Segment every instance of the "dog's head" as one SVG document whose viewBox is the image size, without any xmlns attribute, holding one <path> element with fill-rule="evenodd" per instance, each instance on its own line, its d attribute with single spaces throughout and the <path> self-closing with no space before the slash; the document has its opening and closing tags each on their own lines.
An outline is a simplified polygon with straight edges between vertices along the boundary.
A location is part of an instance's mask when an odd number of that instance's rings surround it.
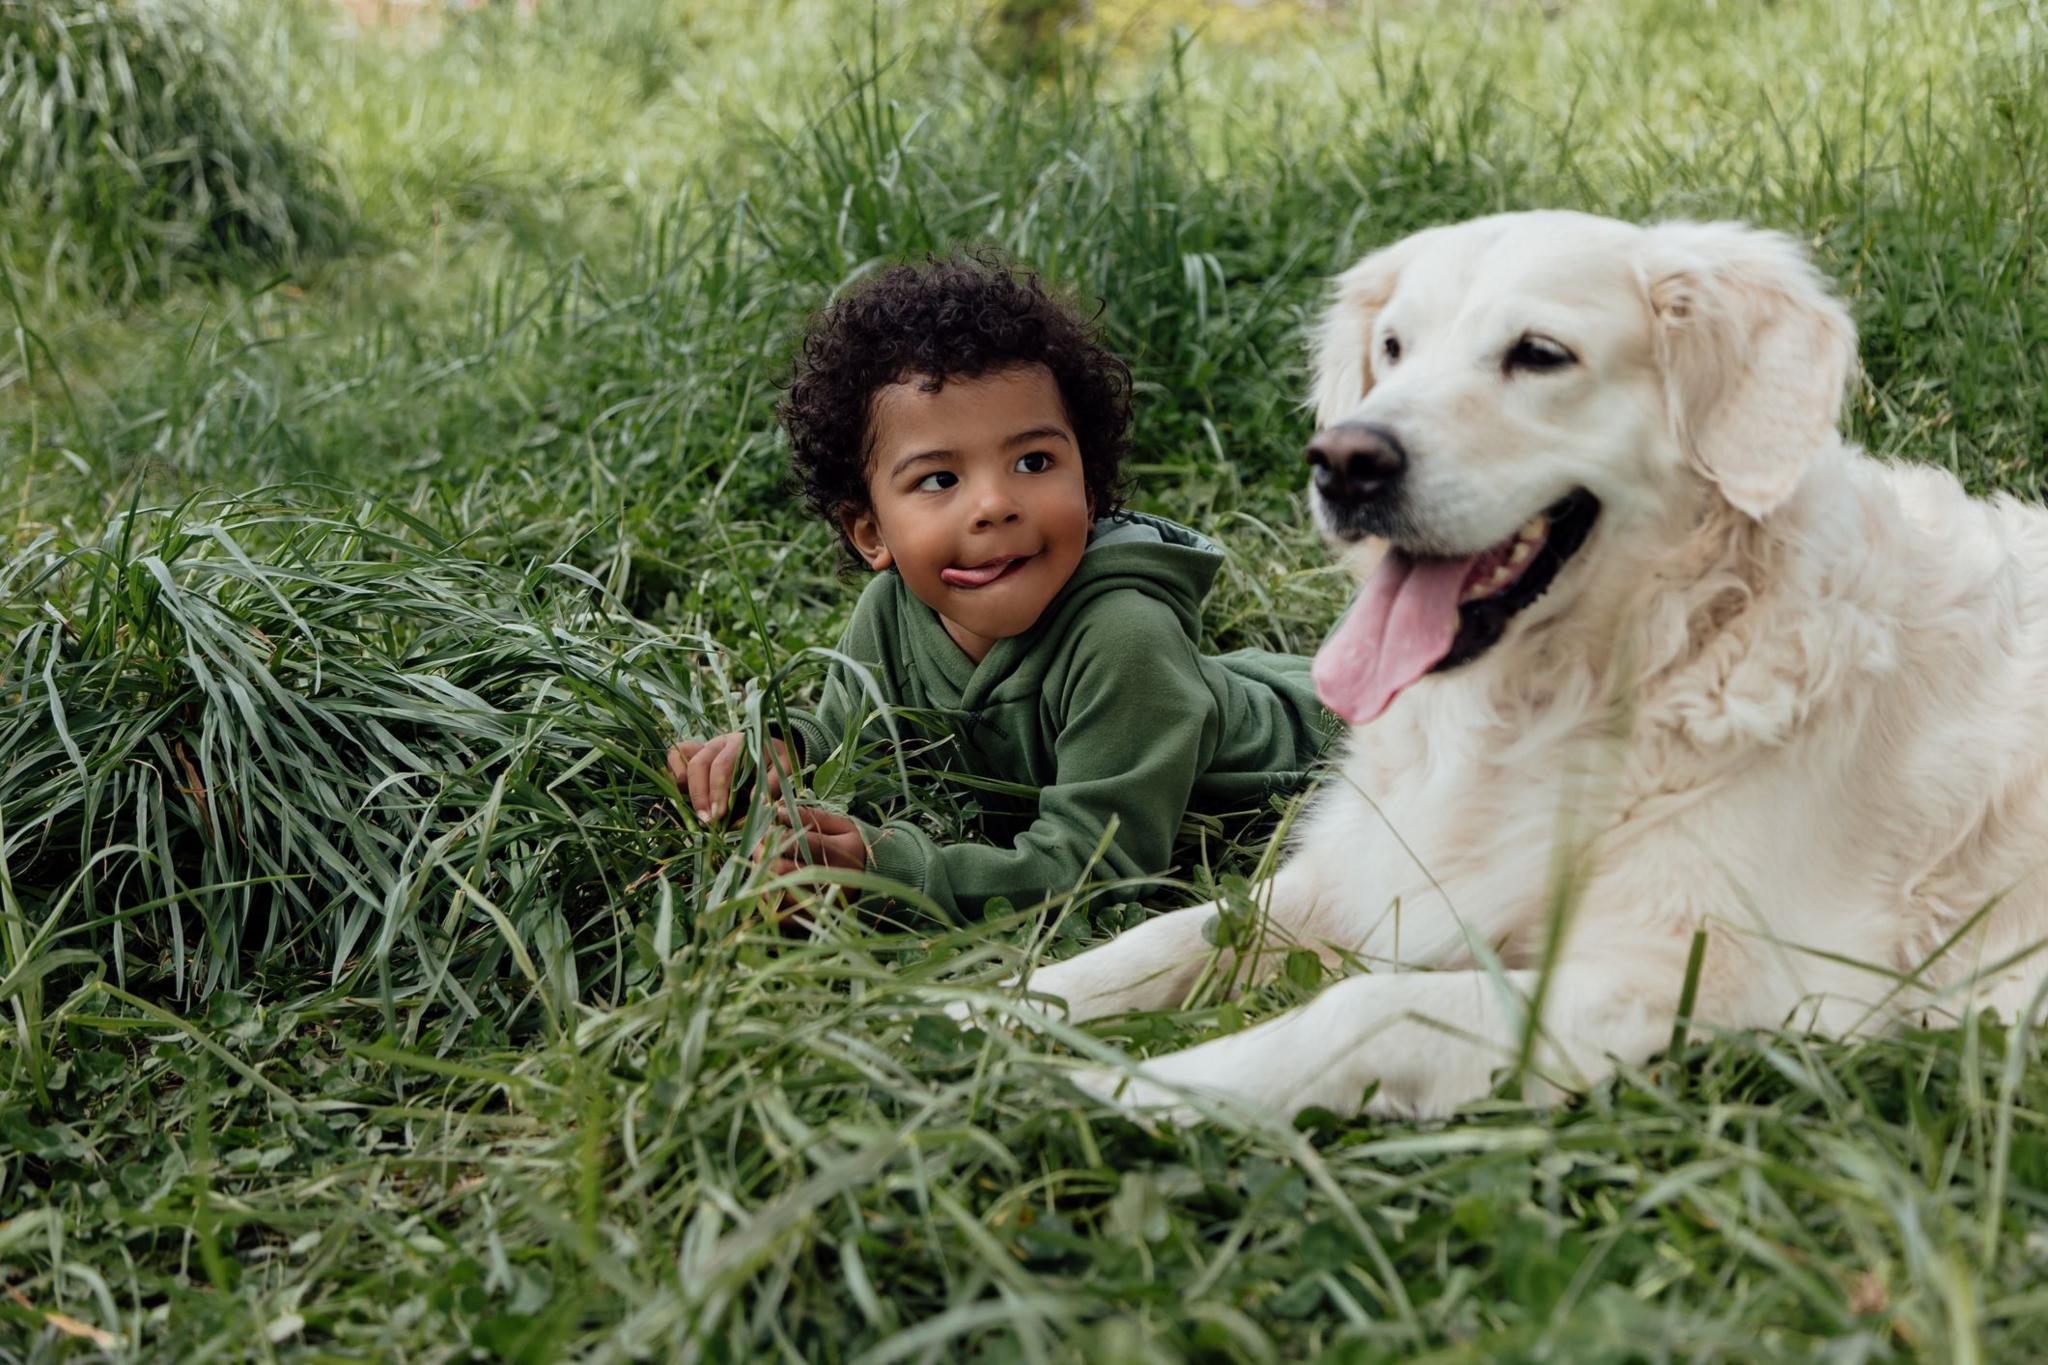
<svg viewBox="0 0 2048 1365">
<path fill-rule="evenodd" d="M 1711 498 L 1763 520 L 1792 493 L 1813 456 L 1835 441 L 1842 395 L 1854 363 L 1854 326 L 1793 241 L 1736 224 L 1667 224 L 1648 229 L 1573 213 L 1507 214 L 1422 232 L 1371 255 L 1341 276 L 1316 336 L 1312 507 L 1325 534 L 1371 571 L 1357 601 L 1316 661 L 1324 701 L 1356 724 L 1372 719 L 1416 678 L 1472 661 L 1535 620 L 1569 611 L 1572 598 L 1601 573 L 1643 573 L 1641 538 L 1670 532 L 1674 512 Z M 1607 552 L 1634 542 L 1638 553 Z"/>
</svg>

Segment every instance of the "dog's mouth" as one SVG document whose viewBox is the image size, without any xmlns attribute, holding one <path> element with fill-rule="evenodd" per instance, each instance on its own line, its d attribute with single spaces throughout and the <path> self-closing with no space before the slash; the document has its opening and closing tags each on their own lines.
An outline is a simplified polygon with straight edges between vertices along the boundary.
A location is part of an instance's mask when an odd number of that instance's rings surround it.
<svg viewBox="0 0 2048 1365">
<path fill-rule="evenodd" d="M 1380 715 L 1400 691 L 1427 674 L 1452 669 L 1478 658 L 1500 640 L 1513 618 L 1542 597 L 1566 562 L 1582 547 L 1601 509 L 1596 497 L 1577 489 L 1532 518 L 1501 543 L 1471 556 L 1424 555 L 1393 546 L 1315 658 L 1313 677 L 1320 697 L 1334 712 L 1353 724 L 1365 724 Z"/>
</svg>

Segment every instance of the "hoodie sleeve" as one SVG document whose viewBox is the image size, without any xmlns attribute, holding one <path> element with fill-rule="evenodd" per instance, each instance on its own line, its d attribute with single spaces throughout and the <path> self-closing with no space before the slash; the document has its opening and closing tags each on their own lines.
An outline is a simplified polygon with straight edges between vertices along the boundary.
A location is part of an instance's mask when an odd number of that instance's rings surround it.
<svg viewBox="0 0 2048 1365">
<path fill-rule="evenodd" d="M 833 750 L 842 736 L 852 707 L 852 690 L 843 665 L 836 662 L 830 667 L 816 709 L 787 708 L 785 713 L 789 729 L 788 738 L 793 741 L 797 750 L 796 761 L 801 767 L 814 765 Z"/>
<path fill-rule="evenodd" d="M 1081 882 L 1159 875 L 1170 866 L 1173 842 L 1197 779 L 1215 745 L 1216 701 L 1203 677 L 1195 647 L 1170 606 L 1135 594 L 1132 607 L 1091 625 L 1075 642 L 1074 654 L 1061 685 L 1054 782 L 1041 790 L 1036 819 L 1008 848 L 981 844 L 941 844 L 915 825 L 900 821 L 863 826 L 872 868 L 963 917 L 978 916 L 989 899 L 1001 895 L 1022 906 L 1066 891 Z M 1113 824 L 1114 831 L 1099 860 L 1090 861 Z"/>
<path fill-rule="evenodd" d="M 857 743 L 887 740 L 890 730 L 862 681 L 844 661 L 834 660 L 830 665 L 815 709 L 785 708 L 790 738 L 798 749 L 797 762 L 804 766 L 815 765 L 846 740 L 848 727 L 857 720 L 863 729 Z M 889 627 L 889 585 L 878 574 L 857 602 L 854 613 L 836 645 L 836 652 L 858 662 L 874 674 L 877 685 L 888 691 L 892 684 L 885 674 L 883 635 Z"/>
</svg>

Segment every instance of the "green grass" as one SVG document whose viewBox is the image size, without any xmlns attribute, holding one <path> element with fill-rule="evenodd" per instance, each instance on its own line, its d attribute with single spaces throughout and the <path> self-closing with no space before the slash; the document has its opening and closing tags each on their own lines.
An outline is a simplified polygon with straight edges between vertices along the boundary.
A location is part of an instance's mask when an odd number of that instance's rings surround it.
<svg viewBox="0 0 2048 1365">
<path fill-rule="evenodd" d="M 993 239 L 1093 298 L 1140 379 L 1136 502 L 1215 534 L 1232 558 L 1207 613 L 1214 642 L 1311 650 L 1346 591 L 1307 530 L 1298 495 L 1304 324 L 1329 272 L 1412 227 L 1506 207 L 1561 204 L 1631 217 L 1738 215 L 1799 233 L 1845 290 L 1865 337 L 1853 428 L 1881 456 L 1942 461 L 1977 488 L 2048 492 L 2048 58 L 2037 4 L 1397 6 L 1373 20 L 1177 3 L 1207 34 L 1104 0 L 1058 69 L 1019 85 L 976 56 L 978 12 L 788 0 L 762 8 L 559 3 L 528 25 L 503 12 L 449 21 L 438 44 L 337 29 L 324 9 L 227 9 L 220 22 L 352 215 L 334 251 L 176 269 L 124 300 L 10 252 L 0 381 L 6 525 L 0 615 L 0 1357 L 1014 1360 L 2008 1360 L 2034 1355 L 2048 1317 L 2048 1098 L 2035 1039 L 1986 1026 L 1850 1047 L 1785 1035 L 1701 1039 L 1553 1114 L 1502 1097 L 1440 1128 L 1342 1121 L 1148 1134 L 1080 1101 L 1060 1077 L 1075 1054 L 1175 1048 L 1285 1007 L 1307 986 L 1045 1037 L 956 1031 L 943 1005 L 989 986 L 1037 941 L 1029 912 L 964 929 L 868 915 L 810 889 L 827 932 L 799 944 L 762 925 L 762 878 L 743 855 L 765 813 L 707 832 L 673 808 L 658 757 L 672 737 L 749 725 L 811 687 L 856 591 L 783 485 L 774 390 L 805 312 L 890 257 Z M 1143 897 L 1176 904 L 1252 872 L 1264 848 L 1238 830 L 1190 827 L 1184 880 Z M 1112 888 L 1048 909 L 1061 953 L 1142 913 Z M 911 808 L 957 831 L 972 794 L 924 780 Z M 54 200 L 10 219 L 14 244 L 57 238 Z M 849 780 L 902 805 L 885 768 Z"/>
<path fill-rule="evenodd" d="M 332 248 L 345 235 L 345 216 L 325 161 L 286 129 L 277 92 L 248 76 L 214 10 L 189 0 L 158 0 L 140 5 L 104 0 L 10 0 L 0 8 L 0 208 L 7 210 L 0 251 L 53 294 L 61 290 L 122 303 L 164 291 L 183 279 L 285 265 Z"/>
</svg>

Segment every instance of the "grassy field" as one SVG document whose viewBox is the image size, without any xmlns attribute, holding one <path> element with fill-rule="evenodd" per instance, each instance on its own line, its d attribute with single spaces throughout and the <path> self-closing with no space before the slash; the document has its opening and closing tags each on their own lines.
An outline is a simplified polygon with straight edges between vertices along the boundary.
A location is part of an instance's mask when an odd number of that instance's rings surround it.
<svg viewBox="0 0 2048 1365">
<path fill-rule="evenodd" d="M 1302 516 L 1303 325 L 1329 272 L 1412 227 L 1502 208 L 1557 204 L 1629 217 L 1738 215 L 1798 233 L 1845 290 L 1865 338 L 1853 429 L 1877 453 L 1950 465 L 1976 487 L 2048 493 L 2048 14 L 2037 1 L 1858 0 L 1841 6 L 1630 0 L 1309 8 L 1098 0 L 1055 68 L 1023 73 L 984 4 L 558 2 L 403 29 L 353 30 L 324 6 L 167 6 L 175 58 L 113 0 L 4 0 L 0 121 L 50 106 L 55 121 L 0 124 L 0 452 L 7 500 L 0 624 L 0 1359 L 1397 1360 L 2039 1359 L 2048 1312 L 2048 1077 L 2036 1038 L 1987 1026 L 1844 1048 L 1788 1035 L 1703 1038 L 1555 1113 L 1502 1097 L 1446 1126 L 1332 1122 L 1149 1133 L 1079 1100 L 1061 1077 L 1075 1054 L 1178 1047 L 1285 1007 L 1304 987 L 1045 1037 L 956 1030 L 943 1006 L 992 987 L 1027 950 L 1065 951 L 1142 913 L 1115 887 L 963 928 L 872 915 L 805 887 L 826 932 L 795 943 L 762 926 L 762 877 L 743 857 L 763 812 L 708 831 L 677 812 L 658 756 L 675 737 L 751 725 L 813 687 L 856 591 L 785 487 L 771 406 L 804 314 L 887 258 L 993 239 L 1091 298 L 1139 377 L 1136 505 L 1198 525 L 1232 551 L 1207 621 L 1215 643 L 1312 650 L 1344 598 Z M 1142 897 L 1176 905 L 1253 871 L 1263 848 L 1191 826 L 1183 877 Z M 881 764 L 836 786 L 962 830 L 973 794 L 930 781 L 901 796 Z"/>
</svg>

